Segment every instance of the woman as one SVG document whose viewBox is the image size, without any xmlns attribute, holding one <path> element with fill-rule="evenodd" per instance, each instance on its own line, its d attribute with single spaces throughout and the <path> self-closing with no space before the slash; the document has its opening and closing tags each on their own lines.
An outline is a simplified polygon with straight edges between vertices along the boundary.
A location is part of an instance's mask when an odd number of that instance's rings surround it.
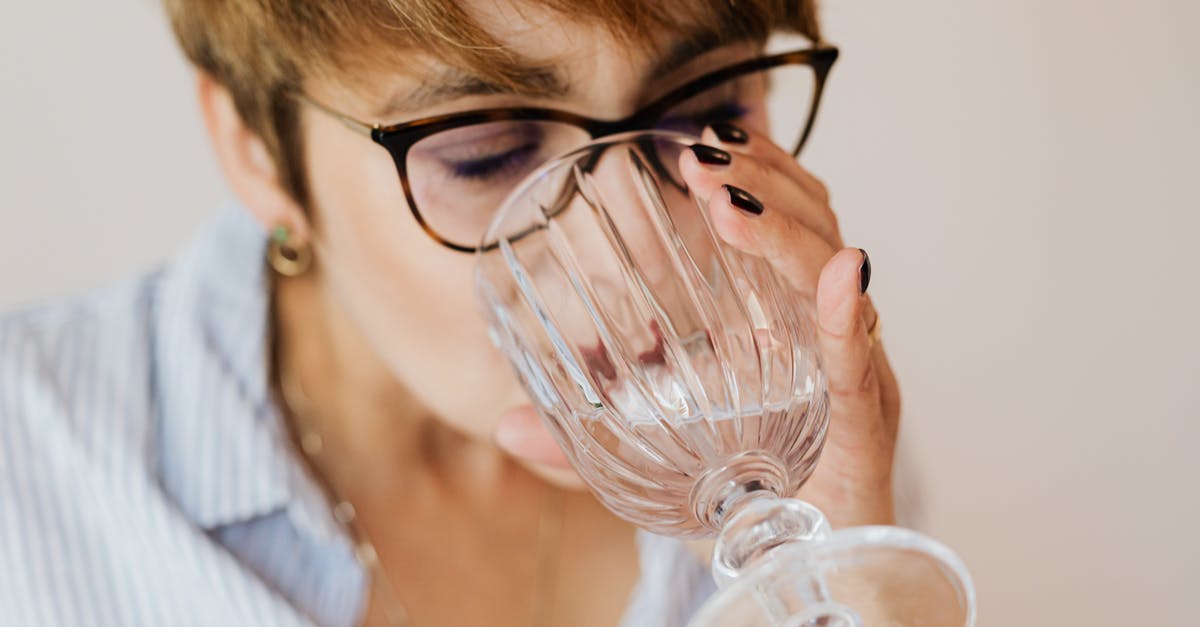
<svg viewBox="0 0 1200 627">
<path fill-rule="evenodd" d="M 689 184 L 708 199 L 719 234 L 735 246 L 766 259 L 815 302 L 833 406 L 823 462 L 803 491 L 837 526 L 892 522 L 891 472 L 899 396 L 881 346 L 872 340 L 878 319 L 864 294 L 871 274 L 866 252 L 844 246 L 823 185 L 767 137 L 761 93 L 737 93 L 757 75 L 697 91 L 666 109 L 655 98 L 762 55 L 767 34 L 788 29 L 820 41 L 812 2 L 697 0 L 663 7 L 644 0 L 574 3 L 558 0 L 441 3 L 433 0 L 262 0 L 167 0 L 168 13 L 184 51 L 197 68 L 198 99 L 219 165 L 239 201 L 168 267 L 86 301 L 9 315 L 0 324 L 0 623 L 18 625 L 681 625 L 713 589 L 700 551 L 631 529 L 582 490 L 485 333 L 473 299 L 471 250 L 487 212 L 523 175 L 588 132 L 510 118 L 513 107 L 539 107 L 624 123 L 594 128 L 670 126 L 703 135 L 681 164 Z M 509 111 L 480 120 L 457 114 L 480 109 Z"/>
</svg>

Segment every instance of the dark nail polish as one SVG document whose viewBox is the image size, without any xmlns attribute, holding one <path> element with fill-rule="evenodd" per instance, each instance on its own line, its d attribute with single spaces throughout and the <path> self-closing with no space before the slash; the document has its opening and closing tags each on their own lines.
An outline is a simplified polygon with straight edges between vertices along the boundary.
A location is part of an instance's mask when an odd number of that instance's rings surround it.
<svg viewBox="0 0 1200 627">
<path fill-rule="evenodd" d="M 710 127 L 722 142 L 733 144 L 744 144 L 748 142 L 749 138 L 748 134 L 742 129 L 732 124 L 725 122 L 715 122 L 710 125 Z"/>
<path fill-rule="evenodd" d="M 764 210 L 764 206 L 759 200 L 749 193 L 737 187 L 728 184 L 722 185 L 728 194 L 730 202 L 735 206 L 747 213 L 757 216 L 762 214 Z"/>
<path fill-rule="evenodd" d="M 692 151 L 700 162 L 707 165 L 725 166 L 731 164 L 731 154 L 725 151 L 705 145 L 699 144 L 695 144 L 690 147 Z"/>
<path fill-rule="evenodd" d="M 863 261 L 859 271 L 860 277 L 860 293 L 865 293 L 867 290 L 870 282 L 871 274 L 871 265 L 869 256 L 866 251 L 860 248 L 859 249 L 863 256 Z"/>
</svg>

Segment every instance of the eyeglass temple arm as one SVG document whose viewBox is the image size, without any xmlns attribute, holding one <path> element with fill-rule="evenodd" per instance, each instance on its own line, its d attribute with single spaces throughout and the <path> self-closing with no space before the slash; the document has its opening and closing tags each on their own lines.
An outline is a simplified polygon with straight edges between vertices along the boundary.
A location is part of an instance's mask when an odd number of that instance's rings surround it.
<svg viewBox="0 0 1200 627">
<path fill-rule="evenodd" d="M 345 115 L 317 101 L 302 93 L 296 95 L 300 100 L 334 118 L 353 131 L 369 138 L 373 138 L 373 132 L 379 128 L 378 125 L 369 124 Z"/>
</svg>

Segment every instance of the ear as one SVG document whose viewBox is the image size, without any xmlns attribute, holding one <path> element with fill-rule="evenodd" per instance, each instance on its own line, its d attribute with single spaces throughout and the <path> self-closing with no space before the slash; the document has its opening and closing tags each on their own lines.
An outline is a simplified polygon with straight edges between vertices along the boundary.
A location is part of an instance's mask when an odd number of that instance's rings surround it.
<svg viewBox="0 0 1200 627">
<path fill-rule="evenodd" d="M 282 184 L 277 167 L 262 139 L 246 125 L 237 110 L 230 92 L 210 75 L 202 71 L 197 73 L 197 97 L 210 140 L 220 167 L 233 192 L 268 231 L 279 226 L 286 227 L 294 242 L 301 244 L 311 241 L 310 227 L 303 208 L 292 198 Z"/>
</svg>

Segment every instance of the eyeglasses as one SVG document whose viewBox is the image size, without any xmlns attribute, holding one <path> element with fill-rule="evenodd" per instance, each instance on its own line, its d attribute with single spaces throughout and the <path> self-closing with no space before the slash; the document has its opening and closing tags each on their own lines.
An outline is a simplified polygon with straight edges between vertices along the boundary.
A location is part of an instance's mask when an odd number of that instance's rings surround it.
<svg viewBox="0 0 1200 627">
<path fill-rule="evenodd" d="M 391 125 L 370 124 L 347 116 L 305 96 L 303 100 L 386 148 L 392 156 L 413 216 L 429 236 L 448 248 L 463 252 L 477 252 L 494 212 L 513 189 L 531 172 L 551 159 L 599 137 L 623 132 L 655 129 L 672 130 L 698 136 L 708 124 L 727 122 L 768 135 L 779 145 L 798 155 L 811 133 L 826 78 L 839 53 L 836 46 L 817 46 L 743 61 L 702 75 L 672 90 L 622 120 L 600 120 L 557 109 L 527 107 L 483 109 L 437 116 Z M 768 102 L 768 93 L 780 96 Z"/>
</svg>

